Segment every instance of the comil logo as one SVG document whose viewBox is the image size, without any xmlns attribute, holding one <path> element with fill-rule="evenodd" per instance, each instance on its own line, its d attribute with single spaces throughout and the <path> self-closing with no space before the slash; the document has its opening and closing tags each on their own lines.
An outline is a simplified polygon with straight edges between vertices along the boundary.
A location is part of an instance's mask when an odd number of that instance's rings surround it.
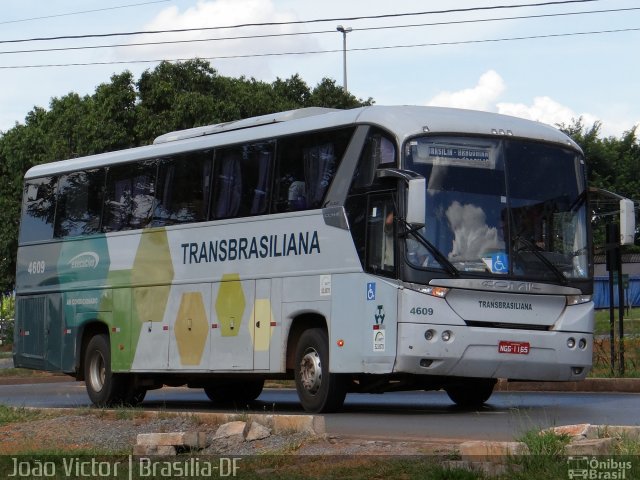
<svg viewBox="0 0 640 480">
<path fill-rule="evenodd" d="M 94 252 L 82 252 L 69 260 L 68 264 L 71 269 L 83 269 L 90 268 L 94 269 L 98 267 L 99 261 L 99 255 Z"/>
</svg>

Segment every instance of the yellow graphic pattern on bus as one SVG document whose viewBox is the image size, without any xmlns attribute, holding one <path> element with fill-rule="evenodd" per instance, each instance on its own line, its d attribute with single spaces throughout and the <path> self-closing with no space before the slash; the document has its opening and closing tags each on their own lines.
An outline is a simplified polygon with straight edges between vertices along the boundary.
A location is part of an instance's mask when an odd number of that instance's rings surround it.
<svg viewBox="0 0 640 480">
<path fill-rule="evenodd" d="M 183 365 L 199 365 L 207 342 L 208 328 L 208 321 L 201 292 L 187 292 L 182 295 L 180 305 L 175 324 L 175 336 L 181 363 Z"/>
<path fill-rule="evenodd" d="M 166 231 L 162 229 L 151 229 L 143 231 L 135 258 L 131 275 L 132 284 L 154 284 L 163 286 L 140 288 L 134 289 L 134 302 L 139 321 L 143 323 L 150 321 L 155 322 L 162 322 L 170 293 L 170 287 L 174 274 Z"/>
<path fill-rule="evenodd" d="M 240 331 L 246 306 L 246 302 L 245 297 L 240 280 L 239 274 L 223 274 L 215 304 L 215 308 L 218 321 L 220 325 L 222 337 L 238 336 Z"/>
<path fill-rule="evenodd" d="M 272 325 L 275 320 L 272 312 L 270 299 L 256 299 L 252 313 L 251 323 L 255 328 L 250 328 L 250 331 L 255 351 L 269 351 L 269 347 L 273 328 Z"/>
</svg>

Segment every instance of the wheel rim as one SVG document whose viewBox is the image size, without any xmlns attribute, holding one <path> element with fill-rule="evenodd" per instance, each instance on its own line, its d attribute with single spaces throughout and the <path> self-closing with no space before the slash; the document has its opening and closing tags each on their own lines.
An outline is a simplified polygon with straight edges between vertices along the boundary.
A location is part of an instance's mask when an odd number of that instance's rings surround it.
<svg viewBox="0 0 640 480">
<path fill-rule="evenodd" d="M 103 357 L 101 353 L 96 351 L 92 357 L 90 362 L 89 369 L 89 382 L 93 391 L 100 392 L 104 386 L 106 373 L 105 362 Z"/>
<path fill-rule="evenodd" d="M 303 387 L 309 394 L 314 394 L 319 390 L 322 380 L 322 368 L 319 354 L 315 349 L 310 348 L 306 350 L 300 364 L 300 380 Z"/>
</svg>

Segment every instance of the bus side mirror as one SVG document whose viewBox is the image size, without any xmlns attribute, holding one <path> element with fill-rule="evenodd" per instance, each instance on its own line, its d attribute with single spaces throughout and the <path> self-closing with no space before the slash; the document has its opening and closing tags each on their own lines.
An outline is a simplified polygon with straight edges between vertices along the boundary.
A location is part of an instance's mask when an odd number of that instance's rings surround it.
<svg viewBox="0 0 640 480">
<path fill-rule="evenodd" d="M 633 201 L 625 198 L 620 200 L 620 245 L 633 245 L 635 237 L 635 214 Z"/>
<path fill-rule="evenodd" d="M 392 168 L 378 170 L 377 175 L 380 178 L 387 178 L 389 177 L 402 179 L 407 185 L 406 211 L 405 220 L 408 224 L 418 228 L 424 226 L 426 213 L 425 206 L 426 178 L 412 171 Z"/>
<path fill-rule="evenodd" d="M 426 180 L 423 176 L 419 178 L 413 178 L 408 181 L 407 198 L 406 222 L 416 227 L 424 226 L 426 212 L 425 203 Z"/>
</svg>

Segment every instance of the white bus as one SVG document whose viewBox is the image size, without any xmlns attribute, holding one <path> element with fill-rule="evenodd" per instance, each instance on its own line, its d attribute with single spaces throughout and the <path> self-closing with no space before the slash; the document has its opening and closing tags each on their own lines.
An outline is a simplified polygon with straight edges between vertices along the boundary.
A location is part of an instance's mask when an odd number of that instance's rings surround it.
<svg viewBox="0 0 640 480">
<path fill-rule="evenodd" d="M 498 379 L 564 381 L 582 380 L 591 368 L 593 319 L 591 250 L 584 160 L 580 148 L 562 132 L 542 124 L 502 115 L 444 108 L 372 106 L 350 110 L 303 109 L 170 133 L 157 138 L 150 146 L 39 165 L 26 172 L 18 254 L 14 360 L 15 366 L 63 372 L 85 382 L 89 396 L 97 406 L 141 402 L 147 390 L 171 384 L 202 388 L 213 402 L 252 401 L 261 394 L 265 379 L 293 379 L 303 408 L 314 413 L 340 410 L 347 393 L 443 389 L 457 405 L 476 406 L 488 400 Z"/>
</svg>

